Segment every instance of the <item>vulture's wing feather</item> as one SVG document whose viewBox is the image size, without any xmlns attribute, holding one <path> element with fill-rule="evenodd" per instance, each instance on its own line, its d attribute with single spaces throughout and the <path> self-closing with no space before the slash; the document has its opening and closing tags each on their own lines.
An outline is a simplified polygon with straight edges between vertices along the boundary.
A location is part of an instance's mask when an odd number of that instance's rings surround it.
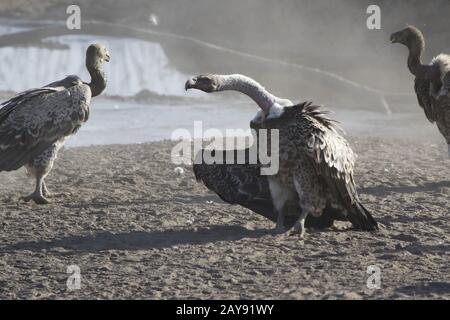
<svg viewBox="0 0 450 320">
<path fill-rule="evenodd" d="M 269 190 L 267 178 L 259 174 L 260 166 L 248 164 L 218 164 L 208 165 L 203 163 L 201 164 L 194 164 L 194 172 L 197 180 L 203 182 L 207 188 L 216 193 L 224 201 L 231 204 L 238 204 L 260 214 L 273 221 L 276 221 L 276 215 L 274 212 Z"/>
<path fill-rule="evenodd" d="M 76 75 L 70 75 L 62 79 L 51 83 L 45 86 L 45 87 L 49 87 L 56 88 L 62 87 L 67 89 L 73 86 L 82 84 L 83 82 L 81 78 Z"/>
<path fill-rule="evenodd" d="M 25 102 L 30 100 L 35 97 L 37 97 L 42 94 L 46 94 L 59 91 L 55 88 L 44 87 L 44 88 L 33 89 L 25 91 L 0 104 L 0 123 L 2 123 L 15 108 Z"/>
<path fill-rule="evenodd" d="M 440 71 L 440 79 L 442 84 L 436 98 L 434 93 L 431 96 L 431 103 L 433 107 L 433 119 L 436 123 L 439 130 L 446 140 L 449 145 L 449 156 L 450 154 L 450 85 L 450 55 L 444 54 L 440 54 L 432 60 L 431 64 L 438 67 Z"/>
<path fill-rule="evenodd" d="M 274 207 L 269 187 L 268 178 L 260 173 L 261 168 L 259 164 L 213 164 L 209 165 L 199 162 L 192 167 L 197 180 L 203 182 L 208 189 L 214 192 L 225 202 L 235 205 L 240 205 L 276 223 L 278 215 Z M 326 228 L 331 226 L 336 216 L 335 210 L 331 208 L 326 208 L 324 214 L 318 218 L 310 216 L 306 219 L 306 227 Z M 289 212 L 285 218 L 285 227 L 289 229 L 293 226 L 299 217 L 301 212 L 298 201 L 294 200 L 289 203 Z M 246 155 L 248 155 L 248 150 L 246 150 Z"/>
<path fill-rule="evenodd" d="M 20 94 L 5 102 L 0 110 L 0 171 L 9 171 L 18 169 L 60 139 L 72 134 L 77 130 L 82 122 L 86 121 L 89 114 L 90 88 L 83 84 L 66 89 L 62 87 L 56 88 L 44 88 L 29 90 Z"/>
<path fill-rule="evenodd" d="M 435 106 L 436 122 L 438 128 L 441 134 L 443 135 L 446 140 L 447 144 L 449 144 L 449 157 L 450 155 L 450 97 L 446 96 L 444 96 L 437 102 Z"/>
<path fill-rule="evenodd" d="M 307 116 L 313 118 L 316 125 L 312 125 L 307 138 L 306 149 L 307 154 L 311 157 L 315 164 L 318 172 L 322 180 L 326 184 L 347 213 L 347 219 L 352 223 L 355 228 L 365 230 L 373 230 L 377 229 L 377 224 L 370 213 L 361 203 L 358 196 L 355 183 L 353 179 L 353 169 L 355 158 L 354 154 L 347 142 L 341 135 L 337 133 L 332 123 L 320 113 L 318 107 L 310 106 L 306 106 L 305 112 Z"/>
<path fill-rule="evenodd" d="M 417 97 L 419 105 L 422 107 L 428 120 L 432 123 L 436 122 L 436 117 L 433 104 L 433 98 L 430 94 L 430 86 L 431 84 L 429 80 L 418 79 L 416 78 L 414 83 L 414 87 Z"/>
</svg>

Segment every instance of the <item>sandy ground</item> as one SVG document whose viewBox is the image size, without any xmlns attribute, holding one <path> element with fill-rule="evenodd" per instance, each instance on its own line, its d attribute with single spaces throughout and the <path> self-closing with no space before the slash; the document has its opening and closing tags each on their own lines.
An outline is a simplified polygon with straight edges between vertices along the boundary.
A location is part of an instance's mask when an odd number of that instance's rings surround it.
<svg viewBox="0 0 450 320">
<path fill-rule="evenodd" d="M 169 158 L 172 143 L 167 141 L 147 144 L 86 147 L 63 150 L 48 181 L 49 188 L 56 194 L 51 205 L 43 206 L 18 202 L 18 197 L 31 190 L 34 184 L 25 177 L 24 171 L 1 173 L 0 200 L 0 299 L 62 299 L 81 298 L 98 299 L 251 298 L 297 299 L 412 298 L 450 299 L 449 240 L 450 172 L 444 144 L 440 141 L 426 143 L 360 138 L 350 140 L 359 157 L 356 174 L 362 198 L 384 228 L 378 232 L 367 233 L 344 230 L 343 224 L 321 232 L 309 231 L 305 240 L 286 235 L 276 236 L 270 233 L 273 224 L 243 208 L 225 204 L 195 180 L 189 166 L 181 176 L 175 172 Z M 81 290 L 67 290 L 67 267 L 74 264 L 81 269 Z M 367 289 L 368 265 L 378 265 L 381 269 L 381 290 Z"/>
</svg>

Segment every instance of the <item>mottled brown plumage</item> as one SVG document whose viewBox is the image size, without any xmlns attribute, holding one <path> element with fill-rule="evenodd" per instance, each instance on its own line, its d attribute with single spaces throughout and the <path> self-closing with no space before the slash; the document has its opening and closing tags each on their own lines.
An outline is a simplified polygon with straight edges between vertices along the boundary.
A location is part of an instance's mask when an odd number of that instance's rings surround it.
<svg viewBox="0 0 450 320">
<path fill-rule="evenodd" d="M 225 76 L 219 75 L 200 75 L 186 82 L 186 88 L 194 88 L 209 92 L 219 91 L 223 88 L 240 91 L 250 96 L 262 109 L 251 122 L 251 128 L 259 129 L 279 130 L 279 158 L 280 164 L 278 173 L 267 177 L 273 205 L 278 213 L 277 228 L 280 232 L 284 229 L 285 219 L 289 205 L 293 201 L 297 201 L 300 213 L 293 230 L 303 235 L 306 218 L 310 215 L 320 218 L 327 207 L 335 209 L 352 223 L 355 228 L 362 230 L 376 230 L 378 226 L 368 210 L 361 203 L 358 196 L 353 176 L 353 170 L 355 157 L 347 141 L 339 134 L 334 121 L 327 117 L 327 113 L 320 108 L 309 103 L 304 103 L 296 105 L 280 105 L 277 98 L 269 93 L 253 79 L 240 75 Z"/>
<path fill-rule="evenodd" d="M 402 30 L 391 34 L 391 42 L 405 45 L 409 49 L 408 62 L 408 68 L 415 77 L 414 84 L 414 89 L 416 93 L 419 105 L 422 107 L 428 120 L 432 123 L 436 123 L 439 130 L 446 140 L 448 147 L 448 153 L 450 158 L 450 60 L 450 56 L 445 54 L 441 54 L 434 58 L 429 65 L 424 65 L 421 58 L 425 48 L 425 40 L 421 31 L 417 28 L 413 26 L 409 26 Z"/>
<path fill-rule="evenodd" d="M 36 178 L 36 190 L 30 195 L 22 199 L 27 201 L 32 200 L 39 204 L 48 203 L 48 192 L 44 180 L 51 170 L 58 151 L 68 137 L 76 133 L 83 123 L 87 122 L 89 115 L 89 105 L 92 96 L 100 94 L 106 86 L 106 80 L 101 67 L 104 60 L 109 61 L 109 54 L 102 45 L 96 44 L 90 46 L 87 51 L 86 65 L 92 77 L 91 83 L 87 84 L 76 76 L 69 76 L 64 79 L 50 84 L 42 88 L 29 90 L 19 94 L 2 104 L 0 111 L 0 171 L 10 171 L 18 169 L 25 165 L 29 174 Z"/>
<path fill-rule="evenodd" d="M 240 205 L 274 222 L 277 222 L 278 214 L 274 206 L 269 187 L 269 181 L 267 175 L 261 175 L 261 163 L 254 164 L 250 163 L 248 156 L 245 157 L 245 163 L 240 164 L 236 163 L 232 164 L 206 164 L 200 157 L 205 152 L 202 149 L 197 156 L 198 161 L 193 166 L 193 170 L 197 181 L 201 181 L 208 189 L 214 192 L 224 201 L 233 205 Z M 323 229 L 332 226 L 335 219 L 342 220 L 346 220 L 334 208 L 326 207 L 324 215 L 318 218 L 310 216 L 306 218 L 305 226 L 319 229 Z M 300 215 L 301 211 L 297 199 L 293 199 L 288 204 L 286 208 L 286 216 L 283 227 L 287 230 L 293 227 Z M 234 159 L 237 159 L 237 153 L 242 152 L 248 155 L 249 148 L 244 150 L 233 150 L 234 155 Z M 215 150 L 213 152 L 223 152 L 223 159 L 225 159 L 225 152 L 231 152 Z"/>
<path fill-rule="evenodd" d="M 324 209 L 329 206 L 337 210 L 351 222 L 356 229 L 365 230 L 377 230 L 377 224 L 369 212 L 361 203 L 358 196 L 353 176 L 355 156 L 347 141 L 340 135 L 335 124 L 320 107 L 305 102 L 291 107 L 285 107 L 280 115 L 273 118 L 267 117 L 261 127 L 279 130 L 279 138 L 280 170 L 276 175 L 269 177 L 270 186 L 273 194 L 297 194 L 302 212 L 293 231 L 304 234 L 304 222 L 308 215 L 319 217 L 324 213 Z M 276 206 L 280 213 L 280 224 L 283 220 L 285 200 L 283 198 Z"/>
</svg>

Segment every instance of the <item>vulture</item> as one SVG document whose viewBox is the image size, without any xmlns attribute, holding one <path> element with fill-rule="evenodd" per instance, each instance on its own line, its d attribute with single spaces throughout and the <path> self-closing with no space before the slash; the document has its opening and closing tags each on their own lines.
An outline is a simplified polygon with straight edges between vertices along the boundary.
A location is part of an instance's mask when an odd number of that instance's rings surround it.
<svg viewBox="0 0 450 320">
<path fill-rule="evenodd" d="M 409 51 L 407 62 L 408 69 L 415 77 L 414 84 L 414 88 L 419 104 L 423 109 L 428 120 L 432 123 L 436 123 L 439 130 L 446 140 L 448 147 L 448 155 L 450 158 L 450 96 L 449 92 L 450 86 L 450 55 L 440 54 L 431 60 L 431 64 L 422 64 L 422 55 L 425 49 L 425 41 L 422 32 L 417 28 L 413 26 L 408 26 L 404 29 L 394 33 L 390 36 L 391 43 L 399 43 L 405 45 Z"/>
<path fill-rule="evenodd" d="M 222 159 L 226 159 L 226 152 L 234 152 L 234 159 L 238 159 L 238 152 L 243 152 L 245 155 L 245 163 L 238 164 L 237 161 L 231 164 L 227 163 L 217 164 L 206 164 L 203 160 L 203 155 L 206 150 L 202 150 L 196 155 L 197 159 L 194 163 L 193 170 L 197 181 L 201 182 L 210 190 L 214 192 L 225 202 L 234 205 L 240 205 L 276 223 L 278 216 L 273 204 L 269 188 L 269 182 L 266 175 L 261 175 L 261 163 L 254 164 L 249 161 L 249 149 L 228 151 L 220 150 L 208 150 L 215 157 L 217 152 L 223 152 Z M 310 216 L 306 219 L 305 226 L 309 228 L 324 229 L 332 226 L 335 220 L 346 220 L 345 217 L 340 216 L 338 211 L 330 207 L 327 207 L 324 214 L 318 218 Z M 294 199 L 287 204 L 286 211 L 286 217 L 282 229 L 277 231 L 287 230 L 293 227 L 299 216 L 301 209 L 298 205 L 298 201 Z"/>
<path fill-rule="evenodd" d="M 82 81 L 78 76 L 72 75 L 61 80 L 49 84 L 44 87 L 25 91 L 2 103 L 0 110 L 0 171 L 13 171 L 25 166 L 28 174 L 37 180 L 34 192 L 27 196 L 20 198 L 25 201 L 33 200 L 37 204 L 48 204 L 50 195 L 44 180 L 52 168 L 58 152 L 68 137 L 74 134 L 89 119 L 89 107 L 91 98 L 99 95 L 106 88 L 106 77 L 102 66 L 104 61 L 109 61 L 110 55 L 106 48 L 100 44 L 93 44 L 88 47 L 86 54 L 86 65 L 92 80 L 88 83 Z"/>
<path fill-rule="evenodd" d="M 208 74 L 196 76 L 185 83 L 185 89 L 197 89 L 208 93 L 229 90 L 239 91 L 251 97 L 261 109 L 250 123 L 251 129 L 279 130 L 279 169 L 276 174 L 263 178 L 255 168 L 248 165 L 210 165 L 209 170 L 205 163 L 193 168 L 197 178 L 205 182 L 208 187 L 217 193 L 227 202 L 238 203 L 273 220 L 276 215 L 276 231 L 283 232 L 292 225 L 293 232 L 304 236 L 306 219 L 311 216 L 317 219 L 314 224 L 322 226 L 340 217 L 351 222 L 355 229 L 368 231 L 377 230 L 379 226 L 368 210 L 364 207 L 359 198 L 353 176 L 355 156 L 348 143 L 338 132 L 337 123 L 327 117 L 327 112 L 309 102 L 305 102 L 295 105 L 288 100 L 275 97 L 256 81 L 244 75 L 227 75 Z M 256 205 L 267 205 L 265 214 Z M 253 200 L 251 206 L 246 202 L 248 198 Z M 226 198 L 229 194 L 235 195 L 234 199 Z M 204 176 L 214 177 L 212 181 Z M 261 203 L 261 198 L 266 200 Z M 293 215 L 293 210 L 298 212 Z M 210 171 L 216 171 L 213 175 Z"/>
</svg>

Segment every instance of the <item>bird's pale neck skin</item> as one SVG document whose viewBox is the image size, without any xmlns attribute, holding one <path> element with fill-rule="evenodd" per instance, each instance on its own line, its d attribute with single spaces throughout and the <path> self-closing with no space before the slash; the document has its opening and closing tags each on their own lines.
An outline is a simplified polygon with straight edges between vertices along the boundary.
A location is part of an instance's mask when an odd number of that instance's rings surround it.
<svg viewBox="0 0 450 320">
<path fill-rule="evenodd" d="M 102 63 L 97 59 L 93 59 L 95 60 L 91 61 L 87 58 L 86 65 L 91 77 L 91 82 L 88 84 L 91 90 L 92 96 L 93 97 L 100 95 L 104 90 L 106 87 L 106 75 L 104 71 L 103 72 Z"/>
<path fill-rule="evenodd" d="M 237 74 L 232 75 L 225 75 L 219 76 L 220 78 L 218 91 L 224 91 L 229 90 L 238 91 L 248 96 L 262 109 L 265 114 L 269 113 L 271 107 L 273 106 L 277 99 L 274 95 L 267 91 L 264 87 L 254 80 L 248 77 Z"/>
<path fill-rule="evenodd" d="M 434 67 L 436 66 L 424 65 L 422 62 L 422 57 L 425 46 L 424 40 L 417 37 L 407 45 L 409 50 L 408 61 L 408 68 L 410 71 L 416 78 L 421 79 L 430 80 L 434 82 L 439 82 L 440 77 L 438 68 Z"/>
</svg>

